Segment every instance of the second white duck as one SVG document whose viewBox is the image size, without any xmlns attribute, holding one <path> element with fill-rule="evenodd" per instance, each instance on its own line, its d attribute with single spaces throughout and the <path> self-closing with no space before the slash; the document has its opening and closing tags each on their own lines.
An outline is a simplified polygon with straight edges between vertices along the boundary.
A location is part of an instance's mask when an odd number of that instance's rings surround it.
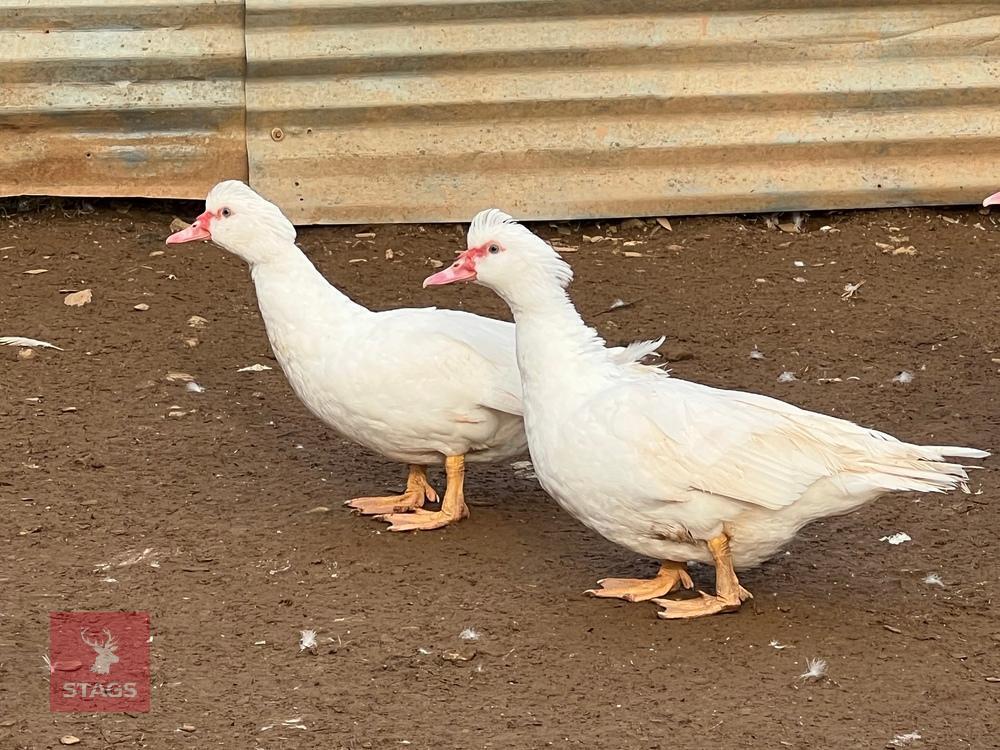
<svg viewBox="0 0 1000 750">
<path fill-rule="evenodd" d="M 533 465 L 541 485 L 575 518 L 615 543 L 662 562 L 654 579 L 604 579 L 593 595 L 634 601 L 652 599 L 663 606 L 662 618 L 686 618 L 736 610 L 751 595 L 740 585 L 734 569 L 755 566 L 778 552 L 806 524 L 819 518 L 847 513 L 890 491 L 942 492 L 958 488 L 968 492 L 966 468 L 946 457 L 983 458 L 987 452 L 963 447 L 914 445 L 840 419 L 808 411 L 766 396 L 714 388 L 673 378 L 653 368 L 621 367 L 607 358 L 603 341 L 580 317 L 565 291 L 573 276 L 570 268 L 548 244 L 496 209 L 477 214 L 468 232 L 468 249 L 449 267 L 427 278 L 425 286 L 471 279 L 494 290 L 507 302 L 515 318 L 517 357 L 522 380 L 524 419 Z M 677 588 L 693 586 L 685 567 L 689 560 L 715 565 L 717 593 L 680 601 L 656 599 Z"/>
</svg>

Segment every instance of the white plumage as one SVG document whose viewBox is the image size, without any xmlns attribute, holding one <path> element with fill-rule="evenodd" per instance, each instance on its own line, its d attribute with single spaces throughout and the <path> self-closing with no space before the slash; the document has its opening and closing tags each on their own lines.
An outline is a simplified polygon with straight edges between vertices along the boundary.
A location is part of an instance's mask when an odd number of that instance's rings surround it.
<svg viewBox="0 0 1000 750">
<path fill-rule="evenodd" d="M 64 351 L 61 348 L 45 341 L 25 337 L 8 336 L 4 337 L 0 337 L 0 345 L 26 347 L 49 348 L 60 351 Z"/>
<path fill-rule="evenodd" d="M 468 253 L 476 280 L 498 292 L 509 303 L 515 317 L 517 354 L 523 385 L 523 410 L 532 463 L 543 487 L 572 515 L 608 539 L 664 564 L 654 580 L 608 579 L 594 594 L 635 600 L 652 598 L 691 583 L 682 565 L 690 560 L 716 564 L 718 595 L 685 602 L 660 601 L 666 607 L 661 617 L 688 617 L 735 609 L 750 594 L 739 586 L 732 567 L 752 567 L 778 552 L 804 525 L 819 518 L 846 513 L 890 491 L 942 492 L 957 488 L 967 491 L 967 469 L 949 458 L 983 458 L 987 452 L 963 447 L 913 445 L 841 419 L 805 410 L 766 396 L 709 387 L 666 376 L 653 368 L 620 367 L 605 356 L 604 342 L 583 322 L 564 291 L 573 273 L 549 246 L 502 212 L 494 210 L 479 214 L 470 228 Z"/>
<path fill-rule="evenodd" d="M 209 238 L 249 262 L 261 313 L 273 352 L 295 393 L 312 413 L 344 436 L 391 459 L 411 465 L 407 491 L 398 496 L 354 499 L 350 504 L 362 512 L 386 517 L 394 530 L 435 528 L 463 518 L 468 512 L 461 492 L 464 461 L 497 461 L 518 456 L 527 449 L 521 416 L 521 388 L 514 353 L 514 325 L 460 311 L 431 308 L 372 311 L 354 302 L 326 281 L 295 243 L 295 229 L 279 209 L 239 181 L 225 181 L 214 187 L 206 199 L 206 210 L 191 227 L 170 237 L 169 243 Z M 425 467 L 445 462 L 450 485 L 440 512 L 421 511 L 424 501 L 438 499 L 426 479 Z M 652 344 L 645 343 L 615 354 L 620 357 L 643 356 Z"/>
</svg>

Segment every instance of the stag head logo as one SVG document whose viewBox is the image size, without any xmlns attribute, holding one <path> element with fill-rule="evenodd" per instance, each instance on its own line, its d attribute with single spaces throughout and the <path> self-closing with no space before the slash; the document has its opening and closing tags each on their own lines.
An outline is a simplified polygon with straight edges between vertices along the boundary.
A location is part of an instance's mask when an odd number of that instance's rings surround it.
<svg viewBox="0 0 1000 750">
<path fill-rule="evenodd" d="M 86 628 L 80 631 L 81 641 L 95 651 L 96 657 L 90 669 L 93 674 L 109 674 L 112 665 L 120 661 L 116 651 L 119 645 L 109 630 L 105 628 L 102 632 L 105 639 L 103 643 L 94 638 L 90 637 Z"/>
<path fill-rule="evenodd" d="M 149 613 L 140 611 L 54 611 L 49 614 L 50 659 L 53 666 L 49 676 L 50 707 L 52 711 L 71 713 L 140 713 L 149 711 L 151 694 L 149 658 L 150 630 Z M 0 741 L 0 748 L 6 748 L 7 744 Z"/>
</svg>

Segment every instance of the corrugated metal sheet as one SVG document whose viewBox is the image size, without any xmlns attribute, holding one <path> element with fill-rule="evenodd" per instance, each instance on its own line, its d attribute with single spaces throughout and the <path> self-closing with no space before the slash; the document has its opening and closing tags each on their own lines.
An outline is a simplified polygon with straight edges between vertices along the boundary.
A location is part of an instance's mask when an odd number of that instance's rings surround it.
<svg viewBox="0 0 1000 750">
<path fill-rule="evenodd" d="M 829 0 L 388 0 L 0 0 L 0 194 L 200 196 L 219 178 L 248 176 L 253 185 L 281 203 L 297 223 L 441 220 L 464 220 L 485 205 L 501 205 L 526 218 L 560 218 L 974 202 L 993 190 L 1000 170 L 1000 8 L 997 3 Z"/>
<path fill-rule="evenodd" d="M 0 195 L 36 194 L 201 197 L 221 177 L 246 177 L 244 7 L 242 0 L 171 0 L 0 0 Z"/>
<path fill-rule="evenodd" d="M 251 178 L 256 187 L 281 203 L 297 223 L 466 220 L 483 206 L 500 205 L 522 217 L 551 218 L 672 214 L 975 202 L 996 189 L 1000 161 L 1000 6 L 995 2 L 765 0 L 469 0 L 247 0 L 248 142 Z"/>
</svg>

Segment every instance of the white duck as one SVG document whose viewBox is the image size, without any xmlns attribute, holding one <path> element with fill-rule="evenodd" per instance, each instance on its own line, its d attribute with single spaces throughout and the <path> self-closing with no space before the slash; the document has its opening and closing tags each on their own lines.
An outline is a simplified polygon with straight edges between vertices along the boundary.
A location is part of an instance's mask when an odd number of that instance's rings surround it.
<svg viewBox="0 0 1000 750">
<path fill-rule="evenodd" d="M 521 391 L 514 351 L 514 325 L 460 311 L 427 308 L 374 312 L 356 303 L 326 281 L 295 243 L 296 230 L 280 209 L 237 180 L 217 184 L 206 198 L 206 209 L 191 226 L 168 237 L 168 244 L 210 239 L 249 263 L 263 321 L 275 356 L 298 397 L 313 414 L 342 435 L 393 460 L 410 464 L 405 493 L 396 496 L 355 498 L 346 503 L 362 513 L 382 517 L 393 531 L 435 529 L 469 516 L 463 493 L 464 462 L 501 461 L 524 453 L 526 444 L 521 416 Z M 426 467 L 443 463 L 448 480 L 440 511 L 423 510 L 424 501 L 437 501 L 437 494 L 427 480 Z M 644 342 L 616 352 L 622 361 L 647 355 L 659 342 Z"/>
<path fill-rule="evenodd" d="M 604 579 L 594 595 L 635 601 L 658 598 L 680 586 L 692 587 L 685 567 L 688 560 L 715 564 L 717 593 L 683 601 L 656 599 L 663 618 L 686 618 L 736 610 L 750 594 L 740 586 L 734 568 L 751 568 L 777 553 L 807 522 L 849 512 L 890 491 L 942 492 L 958 488 L 968 492 L 966 468 L 944 457 L 981 458 L 989 454 L 972 448 L 912 445 L 844 420 L 812 412 L 760 395 L 719 389 L 668 377 L 654 368 L 621 368 L 606 357 L 603 342 L 582 320 L 565 292 L 573 273 L 552 247 L 496 209 L 480 213 L 469 228 L 467 249 L 453 265 L 427 278 L 424 286 L 471 279 L 496 291 L 509 305 L 515 318 L 517 357 L 522 380 L 524 419 L 533 466 L 543 488 L 578 520 L 615 543 L 662 562 L 655 579 Z"/>
</svg>

